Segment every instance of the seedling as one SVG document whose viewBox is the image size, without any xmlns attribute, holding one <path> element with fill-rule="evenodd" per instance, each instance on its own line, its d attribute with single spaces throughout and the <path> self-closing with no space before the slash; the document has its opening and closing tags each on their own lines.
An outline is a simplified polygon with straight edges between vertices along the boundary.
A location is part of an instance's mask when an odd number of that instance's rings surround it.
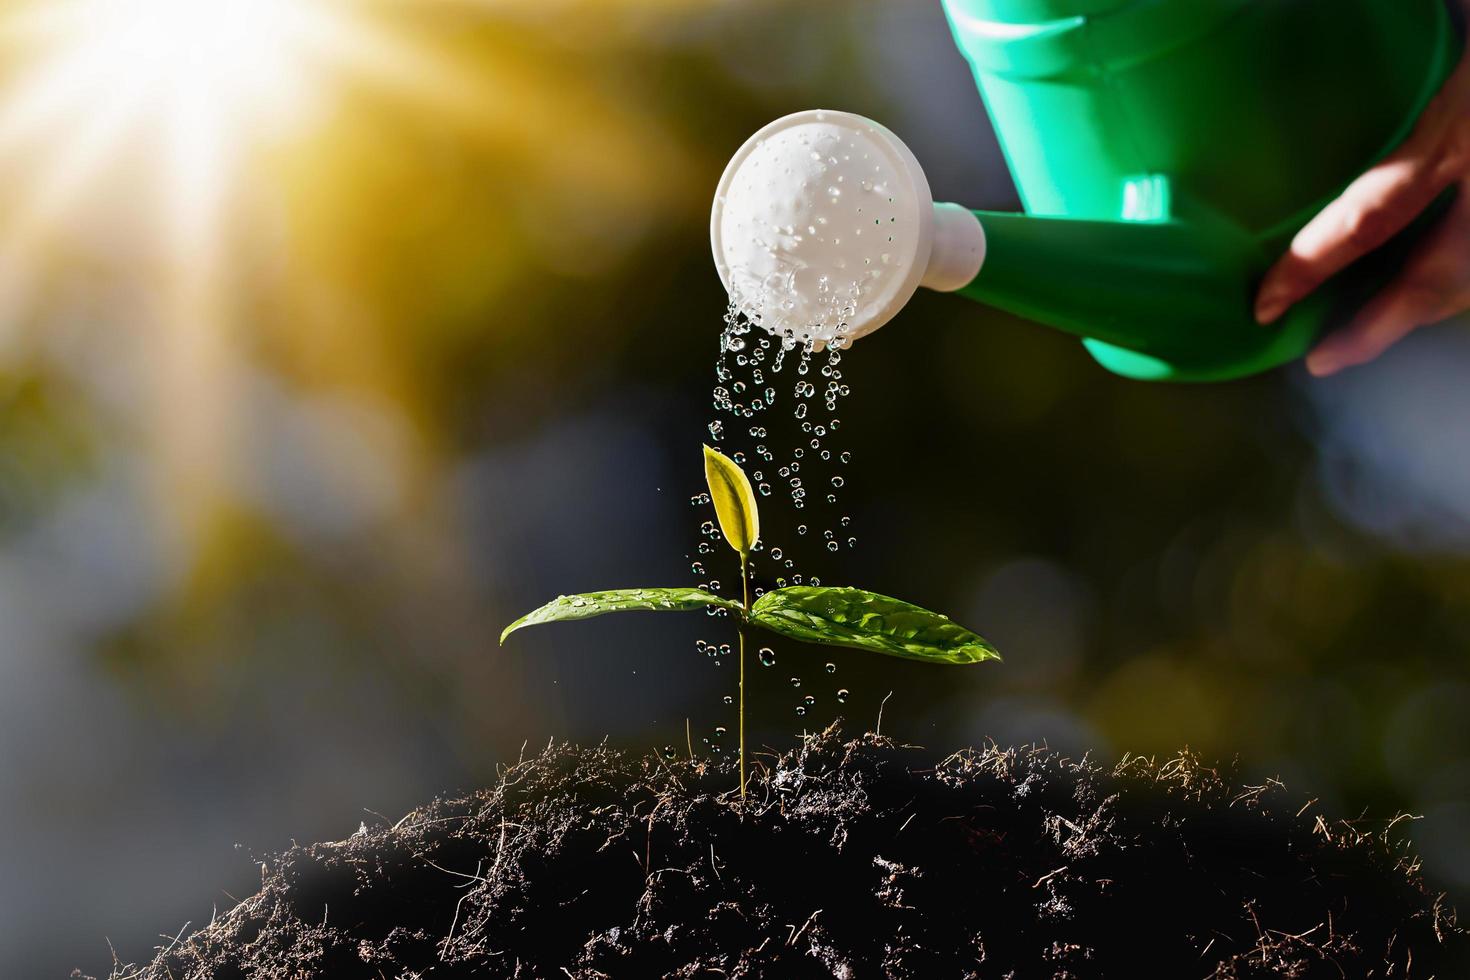
<svg viewBox="0 0 1470 980">
<path fill-rule="evenodd" d="M 845 647 L 939 664 L 969 664 L 1001 659 L 995 648 L 980 636 L 950 621 L 947 617 L 900 600 L 854 588 L 804 586 L 786 587 L 767 592 L 751 603 L 749 558 L 759 539 L 759 514 L 755 496 L 743 470 L 731 459 L 705 445 L 704 450 L 705 475 L 722 535 L 739 556 L 742 597 L 740 603 L 699 588 L 650 588 L 626 589 L 562 596 L 516 620 L 502 632 L 500 643 L 521 627 L 554 621 L 583 619 L 619 611 L 683 611 L 716 607 L 728 610 L 737 620 L 739 680 L 738 721 L 740 796 L 746 793 L 744 706 L 746 634 L 752 626 L 808 643 Z"/>
</svg>

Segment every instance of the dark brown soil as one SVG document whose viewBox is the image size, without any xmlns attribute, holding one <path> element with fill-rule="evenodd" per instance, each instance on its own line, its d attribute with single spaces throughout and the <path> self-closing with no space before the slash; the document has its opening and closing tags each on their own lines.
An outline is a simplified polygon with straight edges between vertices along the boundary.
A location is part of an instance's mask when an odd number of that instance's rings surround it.
<svg viewBox="0 0 1470 980">
<path fill-rule="evenodd" d="M 731 765 L 634 757 L 608 749 L 557 745 L 507 771 L 500 786 L 466 798 L 434 802 L 390 826 L 366 828 L 345 841 L 292 848 L 270 864 L 259 893 L 126 976 L 156 980 L 267 978 L 816 978 L 1394 978 L 1465 977 L 1466 938 L 1443 903 L 1424 889 L 1409 853 L 1390 843 L 1390 828 L 1328 821 L 1278 784 L 1243 788 L 1187 755 L 1160 764 L 1131 758 L 1112 771 L 1036 749 L 966 751 L 942 759 L 873 735 L 847 742 L 833 729 L 758 767 L 745 805 L 735 798 Z"/>
</svg>

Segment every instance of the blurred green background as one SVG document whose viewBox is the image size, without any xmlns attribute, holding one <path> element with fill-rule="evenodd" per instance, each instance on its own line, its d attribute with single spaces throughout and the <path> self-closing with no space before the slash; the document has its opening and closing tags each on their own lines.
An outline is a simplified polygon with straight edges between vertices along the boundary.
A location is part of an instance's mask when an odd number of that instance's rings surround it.
<svg viewBox="0 0 1470 980">
<path fill-rule="evenodd" d="M 842 108 L 882 119 L 915 149 L 939 198 L 992 209 L 1017 206 L 985 115 L 936 3 L 910 0 L 362 0 L 257 0 L 230 14 L 173 0 L 60 0 L 0 5 L 0 788 L 0 947 L 8 976 L 63 976 L 134 960 L 252 890 L 259 858 L 294 841 L 344 837 L 375 812 L 394 818 L 435 793 L 493 782 L 498 767 L 556 737 L 651 749 L 732 726 L 733 662 L 714 666 L 693 641 L 727 639 L 700 617 L 621 617 L 527 632 L 504 652 L 494 642 L 506 621 L 562 591 L 686 583 L 704 511 L 694 509 L 724 297 L 707 252 L 708 200 L 727 156 L 763 122 L 802 107 Z M 1230 385 L 1161 388 L 1108 376 L 1071 340 L 953 298 L 929 294 L 844 356 L 843 440 L 854 455 L 842 500 L 860 544 L 836 557 L 792 547 L 803 568 L 945 611 L 998 643 L 1007 662 L 954 670 L 851 655 L 826 677 L 824 653 L 778 644 L 778 668 L 752 676 L 753 742 L 779 748 L 841 713 L 854 731 L 883 720 L 884 732 L 943 752 L 983 740 L 1042 742 L 1102 761 L 1191 747 L 1256 779 L 1278 776 L 1337 816 L 1422 814 L 1412 833 L 1437 886 L 1470 896 L 1470 560 L 1470 339 L 1459 325 L 1421 332 L 1375 365 L 1321 382 L 1293 370 Z M 798 719 L 789 675 L 818 703 Z"/>
</svg>

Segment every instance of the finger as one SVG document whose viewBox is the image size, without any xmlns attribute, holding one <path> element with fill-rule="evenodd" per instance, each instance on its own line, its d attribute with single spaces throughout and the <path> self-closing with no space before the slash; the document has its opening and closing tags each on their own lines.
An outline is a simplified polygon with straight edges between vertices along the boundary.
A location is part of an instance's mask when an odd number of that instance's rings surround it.
<svg viewBox="0 0 1470 980">
<path fill-rule="evenodd" d="M 1470 307 L 1470 180 L 1462 181 L 1458 194 L 1446 215 L 1430 230 L 1412 252 L 1398 276 L 1342 330 L 1328 335 L 1307 357 L 1308 371 L 1320 377 L 1371 360 L 1418 326 L 1435 323 Z"/>
<path fill-rule="evenodd" d="M 1386 242 L 1409 223 L 1452 181 L 1425 164 L 1426 156 L 1407 144 L 1402 150 L 1360 176 L 1338 197 L 1299 231 L 1288 250 L 1267 273 L 1258 292 L 1255 313 L 1258 322 L 1267 325 L 1341 269 Z"/>
<path fill-rule="evenodd" d="M 1325 377 L 1346 368 L 1369 362 L 1417 327 L 1433 321 L 1438 304 L 1425 298 L 1422 293 L 1399 286 L 1391 286 L 1370 303 L 1348 326 L 1330 334 L 1310 352 L 1306 359 L 1307 370 L 1316 377 Z"/>
<path fill-rule="evenodd" d="M 1422 211 L 1441 190 L 1465 175 L 1460 159 L 1465 127 L 1464 90 L 1470 82 L 1470 47 L 1453 76 L 1422 111 L 1409 137 L 1391 155 L 1356 179 L 1342 194 L 1299 231 L 1288 250 L 1267 273 L 1257 294 L 1256 319 L 1264 325 L 1271 322 L 1341 269 L 1388 240 Z"/>
</svg>

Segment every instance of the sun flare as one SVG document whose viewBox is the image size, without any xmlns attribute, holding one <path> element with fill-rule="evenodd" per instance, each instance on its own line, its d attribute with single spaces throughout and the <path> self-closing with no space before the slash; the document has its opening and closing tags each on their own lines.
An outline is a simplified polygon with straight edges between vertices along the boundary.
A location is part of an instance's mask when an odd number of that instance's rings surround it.
<svg viewBox="0 0 1470 980">
<path fill-rule="evenodd" d="M 547 18 L 545 0 L 467 0 L 0 0 L 0 370 L 71 371 L 72 343 L 119 350 L 117 390 L 111 377 L 96 381 L 98 391 L 136 390 L 126 422 L 136 432 L 160 526 L 194 555 L 206 555 L 215 528 L 258 505 L 241 487 L 261 381 L 285 376 L 299 389 L 354 393 L 401 416 L 410 432 L 430 417 L 433 394 L 404 353 L 433 330 L 458 330 L 465 296 L 509 295 L 523 276 L 593 272 L 634 246 L 652 216 L 680 213 L 698 182 L 692 154 L 660 119 L 586 63 L 589 41 L 566 38 L 561 18 Z M 396 463 L 407 486 L 433 470 L 432 451 Z M 621 0 L 620 6 L 660 8 L 667 0 Z"/>
<path fill-rule="evenodd" d="M 137 139 L 154 148 L 152 164 L 169 189 L 171 227 L 179 246 L 190 250 L 204 243 L 223 194 L 249 143 L 300 118 L 320 88 L 317 72 L 349 26 L 337 9 L 309 0 L 253 0 L 229 3 L 164 0 L 54 0 L 22 7 L 0 20 L 0 39 L 20 64 L 0 102 L 0 157 L 32 159 L 38 176 L 20 213 L 11 215 L 6 237 L 12 242 L 69 208 L 126 141 Z"/>
<path fill-rule="evenodd" d="M 75 243 L 101 242 L 107 258 L 146 287 L 145 344 L 151 370 L 152 434 L 160 478 L 173 511 L 208 514 L 225 490 L 235 401 L 245 369 L 234 347 L 238 318 L 230 269 L 241 260 L 233 219 L 276 192 L 260 177 L 262 154 L 300 132 L 352 78 L 414 73 L 416 51 L 353 6 L 322 0 L 23 0 L 0 6 L 0 309 L 0 349 L 12 349 L 32 309 L 44 300 L 51 256 Z"/>
</svg>

